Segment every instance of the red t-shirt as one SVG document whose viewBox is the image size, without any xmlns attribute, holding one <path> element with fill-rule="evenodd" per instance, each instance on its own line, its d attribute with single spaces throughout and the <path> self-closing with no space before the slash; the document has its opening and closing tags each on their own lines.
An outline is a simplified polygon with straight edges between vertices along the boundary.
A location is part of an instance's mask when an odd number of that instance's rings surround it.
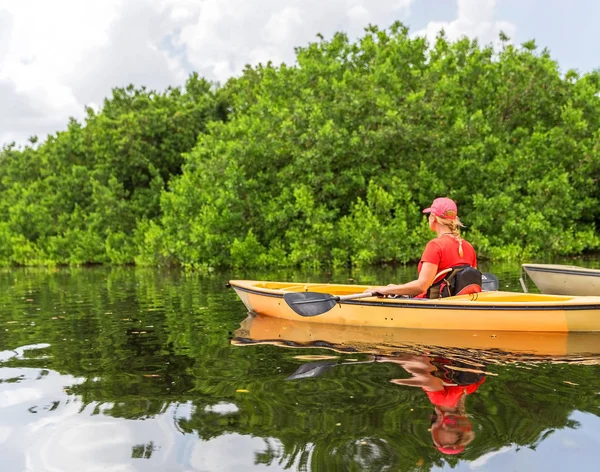
<svg viewBox="0 0 600 472">
<path fill-rule="evenodd" d="M 437 272 L 453 267 L 467 264 L 475 268 L 477 267 L 477 260 L 475 251 L 472 245 L 464 239 L 462 241 L 463 257 L 459 257 L 459 242 L 455 237 L 443 235 L 428 242 L 423 253 L 418 266 L 418 272 L 420 273 L 422 266 L 424 262 L 438 265 Z"/>
<path fill-rule="evenodd" d="M 485 376 L 483 378 L 474 384 L 462 386 L 444 386 L 443 390 L 435 391 L 425 391 L 432 404 L 439 406 L 456 407 L 462 395 L 474 393 L 485 380 Z"/>
</svg>

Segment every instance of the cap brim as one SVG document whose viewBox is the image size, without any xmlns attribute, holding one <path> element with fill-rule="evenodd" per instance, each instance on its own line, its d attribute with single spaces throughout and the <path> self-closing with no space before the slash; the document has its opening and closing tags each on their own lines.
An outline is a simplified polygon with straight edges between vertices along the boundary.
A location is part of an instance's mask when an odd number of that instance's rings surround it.
<svg viewBox="0 0 600 472">
<path fill-rule="evenodd" d="M 449 455 L 459 454 L 460 453 L 464 451 L 464 446 L 461 446 L 457 448 L 452 448 L 438 447 L 437 449 L 444 454 Z"/>
<path fill-rule="evenodd" d="M 422 211 L 424 213 L 430 213 L 432 212 L 432 208 L 430 207 L 431 208 L 427 208 Z"/>
</svg>

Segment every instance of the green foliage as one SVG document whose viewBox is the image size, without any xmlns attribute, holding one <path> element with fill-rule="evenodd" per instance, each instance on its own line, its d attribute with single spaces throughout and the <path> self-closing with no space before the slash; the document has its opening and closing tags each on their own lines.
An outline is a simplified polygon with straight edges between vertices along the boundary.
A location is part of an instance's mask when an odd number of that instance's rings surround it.
<svg viewBox="0 0 600 472">
<path fill-rule="evenodd" d="M 24 248 L 3 249 L 1 263 L 98 263 L 153 265 L 180 265 L 188 268 L 349 265 L 416 261 L 430 236 L 420 212 L 435 196 L 446 195 L 457 200 L 467 229 L 465 235 L 477 248 L 480 258 L 503 259 L 577 255 L 600 250 L 600 72 L 564 74 L 546 50 L 538 51 L 534 40 L 515 48 L 502 33 L 500 50 L 466 39 L 450 42 L 441 33 L 433 44 L 410 36 L 406 28 L 398 22 L 385 31 L 372 26 L 354 43 L 341 33 L 297 49 L 297 65 L 247 67 L 242 74 L 217 90 L 193 75 L 184 90 L 170 89 L 163 94 L 131 88 L 115 90 L 100 112 L 88 111 L 85 127 L 76 122 L 35 149 L 5 147 L 0 157 L 0 221 L 7 223 L 3 240 L 22 241 Z"/>
<path fill-rule="evenodd" d="M 415 254 L 422 248 L 422 241 L 427 237 L 428 225 L 421 224 L 419 208 L 410 201 L 409 196 L 408 186 L 396 179 L 392 179 L 390 193 L 372 181 L 368 184 L 367 193 L 367 203 L 359 198 L 352 208 L 349 215 L 343 217 L 340 222 L 340 231 L 341 247 L 346 248 L 346 258 L 352 261 L 353 265 L 366 265 L 375 263 L 380 261 L 391 262 L 399 261 L 405 263 L 413 259 Z"/>
<path fill-rule="evenodd" d="M 598 250 L 600 150 L 597 145 L 600 120 L 600 74 L 594 72 L 578 78 L 571 71 L 562 78 L 557 65 L 546 52 L 536 53 L 534 41 L 518 49 L 506 43 L 499 52 L 465 39 L 450 44 L 441 34 L 430 49 L 423 38 L 410 39 L 407 30 L 397 23 L 387 32 L 373 27 L 355 44 L 341 34 L 297 50 L 297 67 L 252 67 L 226 85 L 232 105 L 230 121 L 212 126 L 199 140 L 197 147 L 187 155 L 182 175 L 174 180 L 170 193 L 163 198 L 164 243 L 183 264 L 203 262 L 209 265 L 280 264 L 308 266 L 407 262 L 418 258 L 429 235 L 419 211 L 438 195 L 448 195 L 458 200 L 467 229 L 466 236 L 476 245 L 482 258 L 522 258 L 543 255 L 571 255 Z"/>
<path fill-rule="evenodd" d="M 0 154 L 0 221 L 4 225 L 0 236 L 5 244 L 0 255 L 0 263 L 28 265 L 43 264 L 132 263 L 139 252 L 137 233 L 142 222 L 156 220 L 160 214 L 160 198 L 172 177 L 181 173 L 182 153 L 193 149 L 199 133 L 203 132 L 208 122 L 221 117 L 220 103 L 211 84 L 192 74 L 183 89 L 171 88 L 162 93 L 129 87 L 115 90 L 99 112 L 88 109 L 84 126 L 72 119 L 67 130 L 48 137 L 47 141 L 35 149 L 27 147 L 21 151 L 7 145 Z"/>
</svg>

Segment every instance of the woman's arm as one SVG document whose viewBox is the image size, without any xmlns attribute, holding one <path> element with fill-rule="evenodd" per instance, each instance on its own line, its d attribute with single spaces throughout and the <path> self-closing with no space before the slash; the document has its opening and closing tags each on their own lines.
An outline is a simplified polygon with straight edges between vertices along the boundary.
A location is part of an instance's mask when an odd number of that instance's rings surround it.
<svg viewBox="0 0 600 472">
<path fill-rule="evenodd" d="M 376 362 L 386 362 L 399 364 L 407 372 L 411 374 L 411 378 L 395 379 L 391 379 L 390 382 L 400 385 L 420 387 L 427 392 L 442 391 L 444 388 L 442 380 L 432 375 L 437 369 L 429 360 L 426 356 L 420 356 L 409 354 L 401 354 L 394 356 L 385 356 L 376 358 Z"/>
<path fill-rule="evenodd" d="M 437 271 L 438 266 L 439 265 L 427 262 L 423 262 L 418 279 L 404 284 L 391 284 L 374 288 L 367 289 L 367 291 L 374 291 L 382 295 L 405 295 L 414 296 L 425 292 L 433 284 Z"/>
</svg>

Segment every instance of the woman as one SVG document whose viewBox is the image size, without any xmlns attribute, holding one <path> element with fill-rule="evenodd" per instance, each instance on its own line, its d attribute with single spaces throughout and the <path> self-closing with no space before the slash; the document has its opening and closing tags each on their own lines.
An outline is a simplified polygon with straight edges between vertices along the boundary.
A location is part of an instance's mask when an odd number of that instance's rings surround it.
<svg viewBox="0 0 600 472">
<path fill-rule="evenodd" d="M 428 290 L 437 282 L 443 279 L 444 275 L 437 276 L 441 271 L 459 266 L 468 266 L 477 269 L 477 259 L 475 251 L 472 245 L 461 237 L 460 228 L 464 226 L 458 218 L 457 204 L 449 198 L 442 197 L 434 200 L 431 206 L 422 211 L 429 214 L 429 228 L 437 233 L 437 237 L 427 244 L 419 262 L 418 271 L 418 279 L 404 284 L 392 284 L 369 289 L 365 291 L 374 291 L 381 295 L 405 295 L 420 298 L 427 297 Z M 431 299 L 437 297 L 430 294 Z"/>
</svg>

